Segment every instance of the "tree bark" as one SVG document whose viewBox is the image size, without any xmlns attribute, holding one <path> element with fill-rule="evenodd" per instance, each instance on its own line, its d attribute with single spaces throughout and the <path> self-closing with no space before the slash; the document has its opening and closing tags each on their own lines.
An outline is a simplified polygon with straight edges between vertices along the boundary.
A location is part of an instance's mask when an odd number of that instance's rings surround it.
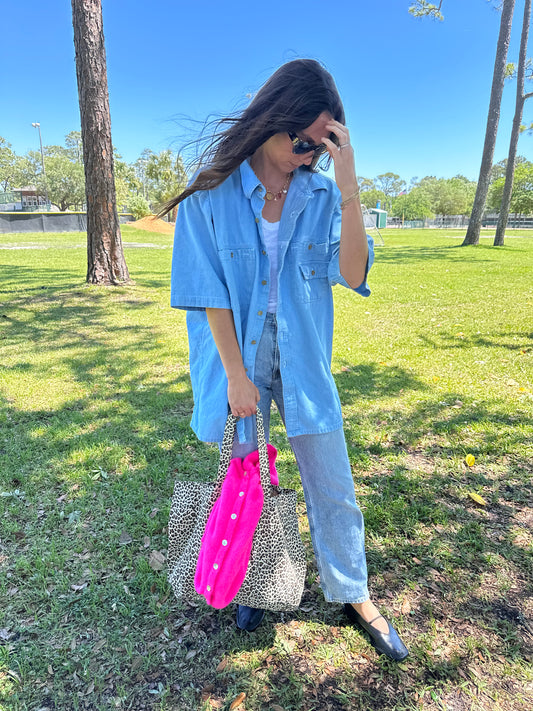
<svg viewBox="0 0 533 711">
<path fill-rule="evenodd" d="M 517 74 L 516 101 L 506 171 L 502 200 L 493 246 L 503 246 L 506 226 L 509 214 L 512 194 L 518 141 L 520 133 L 523 109 L 525 101 L 524 89 L 528 39 L 531 14 L 531 0 L 525 0 Z"/>
<path fill-rule="evenodd" d="M 507 56 L 510 39 L 512 22 L 515 0 L 504 0 L 495 61 L 488 116 L 483 153 L 476 193 L 469 224 L 463 245 L 477 245 L 479 241 L 481 222 L 485 207 L 490 181 L 490 177 L 498 127 L 505 75 Z"/>
<path fill-rule="evenodd" d="M 87 282 L 95 284 L 122 284 L 130 279 L 124 257 L 116 203 L 113 154 L 102 13 L 100 0 L 71 0 L 73 17 L 74 39 L 84 161 L 87 210 L 87 253 L 88 259 Z"/>
</svg>

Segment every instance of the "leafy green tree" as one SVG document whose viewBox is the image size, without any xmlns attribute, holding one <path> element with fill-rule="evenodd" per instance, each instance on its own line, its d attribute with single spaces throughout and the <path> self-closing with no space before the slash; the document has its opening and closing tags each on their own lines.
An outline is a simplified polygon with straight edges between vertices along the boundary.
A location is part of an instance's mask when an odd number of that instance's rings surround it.
<svg viewBox="0 0 533 711">
<path fill-rule="evenodd" d="M 505 176 L 507 164 L 507 157 L 498 162 L 493 165 L 491 172 L 491 184 L 499 178 Z M 522 156 L 517 156 L 515 162 L 516 165 L 527 162 L 526 158 Z"/>
<path fill-rule="evenodd" d="M 476 184 L 463 176 L 458 175 L 450 179 L 438 179 L 433 176 L 427 176 L 421 180 L 417 189 L 428 201 L 431 209 L 435 214 L 442 215 L 466 215 L 471 209 L 475 194 Z"/>
<path fill-rule="evenodd" d="M 180 156 L 167 149 L 160 152 L 159 154 L 151 153 L 148 158 L 146 166 L 146 176 L 152 183 L 151 193 L 157 203 L 163 203 L 179 193 L 186 187 L 187 181 L 187 176 Z"/>
<path fill-rule="evenodd" d="M 359 188 L 361 192 L 369 190 L 374 188 L 374 182 L 372 179 L 366 178 L 362 176 L 358 176 L 357 180 Z"/>
<path fill-rule="evenodd" d="M 83 164 L 83 145 L 81 135 L 81 131 L 71 131 L 65 137 L 65 142 L 67 150 L 72 161 Z"/>
<path fill-rule="evenodd" d="M 387 197 L 383 191 L 372 188 L 361 192 L 360 195 L 360 200 L 367 208 L 376 207 L 378 202 L 379 202 L 383 210 L 387 202 Z"/>
<path fill-rule="evenodd" d="M 46 178 L 49 197 L 52 203 L 58 206 L 61 211 L 65 211 L 72 207 L 80 207 L 85 201 L 85 184 L 83 167 L 81 164 L 72 162 L 68 157 L 59 155 L 52 155 L 47 158 L 46 163 Z M 44 185 L 42 175 L 39 175 L 36 182 L 38 189 L 44 190 Z"/>
<path fill-rule="evenodd" d="M 23 156 L 17 156 L 15 163 L 15 175 L 14 186 L 19 188 L 29 186 L 36 186 L 39 181 L 42 171 L 41 155 L 39 151 L 30 151 Z"/>
<path fill-rule="evenodd" d="M 510 205 L 510 212 L 516 214 L 529 215 L 533 214 L 533 162 L 522 161 L 516 164 L 514 175 L 513 190 Z M 501 176 L 495 180 L 491 186 L 489 197 L 489 204 L 495 211 L 500 211 L 505 183 L 505 176 Z"/>
<path fill-rule="evenodd" d="M 114 168 L 117 205 L 119 209 L 125 208 L 130 198 L 131 197 L 140 193 L 142 186 L 135 172 L 134 166 L 130 165 L 123 161 L 119 153 L 115 149 L 114 154 Z"/>
<path fill-rule="evenodd" d="M 423 191 L 418 188 L 414 188 L 411 192 L 407 194 L 399 195 L 393 199 L 392 206 L 392 216 L 399 217 L 405 220 L 414 220 L 428 218 L 434 216 L 428 196 Z"/>
<path fill-rule="evenodd" d="M 376 189 L 381 190 L 389 199 L 397 195 L 405 189 L 406 185 L 405 181 L 401 179 L 399 175 L 391 172 L 378 175 L 374 181 Z"/>
<path fill-rule="evenodd" d="M 491 184 L 490 187 L 487 199 L 487 208 L 492 211 L 496 212 L 500 211 L 505 180 L 505 173 L 495 178 Z"/>
<path fill-rule="evenodd" d="M 533 215 L 533 162 L 519 164 L 515 170 L 513 196 L 512 194 L 511 207 L 512 211 L 518 214 L 527 215 Z"/>
<path fill-rule="evenodd" d="M 64 146 L 54 145 L 47 145 L 43 147 L 43 152 L 46 159 L 49 157 L 61 157 L 66 158 L 70 160 L 69 152 Z"/>
<path fill-rule="evenodd" d="M 0 136 L 0 187 L 4 191 L 12 189 L 16 187 L 21 187 L 16 185 L 16 172 L 15 168 L 16 160 L 16 156 L 12 149 L 11 144 L 7 142 L 4 138 Z"/>
<path fill-rule="evenodd" d="M 136 176 L 142 187 L 142 195 L 148 200 L 150 200 L 150 194 L 152 186 L 151 182 L 146 174 L 146 169 L 151 156 L 155 154 L 149 148 L 145 148 L 141 154 L 141 155 L 133 165 Z"/>
</svg>

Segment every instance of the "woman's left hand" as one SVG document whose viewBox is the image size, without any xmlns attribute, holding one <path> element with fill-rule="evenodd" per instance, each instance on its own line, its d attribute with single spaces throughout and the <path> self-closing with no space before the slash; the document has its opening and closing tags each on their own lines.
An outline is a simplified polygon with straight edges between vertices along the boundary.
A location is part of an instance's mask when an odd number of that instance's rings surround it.
<svg viewBox="0 0 533 711">
<path fill-rule="evenodd" d="M 350 137 L 348 128 L 336 120 L 332 119 L 325 127 L 332 133 L 336 135 L 339 143 L 337 146 L 329 137 L 323 137 L 321 141 L 325 144 L 334 164 L 335 176 L 335 180 L 344 200 L 358 190 L 355 170 L 354 151 L 350 141 Z"/>
</svg>

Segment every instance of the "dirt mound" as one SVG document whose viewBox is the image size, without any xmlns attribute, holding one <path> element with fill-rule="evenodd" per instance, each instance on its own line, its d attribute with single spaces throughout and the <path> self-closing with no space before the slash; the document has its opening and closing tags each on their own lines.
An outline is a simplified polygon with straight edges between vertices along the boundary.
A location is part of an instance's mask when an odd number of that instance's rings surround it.
<svg viewBox="0 0 533 711">
<path fill-rule="evenodd" d="M 152 216 L 148 216 L 136 221 L 127 223 L 136 228 L 152 232 L 168 234 L 173 234 L 175 225 L 176 224 L 167 222 L 159 218 Z"/>
</svg>

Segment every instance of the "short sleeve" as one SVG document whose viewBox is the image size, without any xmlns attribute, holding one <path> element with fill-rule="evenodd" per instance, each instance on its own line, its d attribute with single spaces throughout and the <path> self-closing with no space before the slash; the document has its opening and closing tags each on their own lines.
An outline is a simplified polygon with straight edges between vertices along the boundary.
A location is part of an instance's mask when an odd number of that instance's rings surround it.
<svg viewBox="0 0 533 711">
<path fill-rule="evenodd" d="M 352 289 L 340 273 L 339 257 L 341 226 L 341 210 L 338 206 L 333 213 L 330 235 L 330 242 L 331 258 L 328 273 L 329 280 L 332 285 L 339 284 L 347 288 Z M 365 297 L 370 296 L 371 291 L 367 283 L 367 276 L 374 260 L 374 241 L 371 235 L 367 234 L 368 255 L 364 278 L 361 284 L 356 288 L 352 290 Z"/>
<path fill-rule="evenodd" d="M 195 193 L 184 200 L 179 206 L 176 224 L 172 259 L 171 282 L 171 306 L 175 308 L 194 310 L 209 308 L 230 308 L 230 300 L 222 266 L 219 258 L 212 220 L 209 195 L 206 191 Z"/>
</svg>

